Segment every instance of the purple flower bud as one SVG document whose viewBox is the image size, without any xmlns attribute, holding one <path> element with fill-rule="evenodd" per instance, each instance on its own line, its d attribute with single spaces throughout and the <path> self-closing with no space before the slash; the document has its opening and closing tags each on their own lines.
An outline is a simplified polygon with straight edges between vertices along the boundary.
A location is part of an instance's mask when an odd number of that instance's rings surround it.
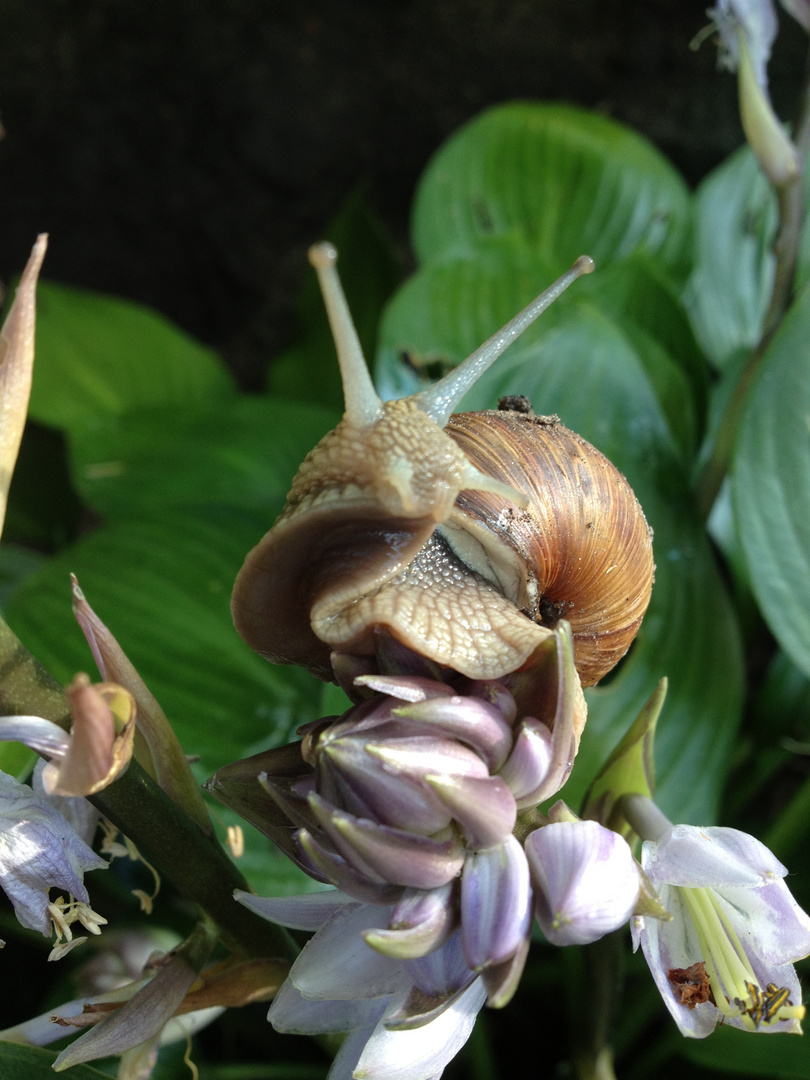
<svg viewBox="0 0 810 1080">
<path fill-rule="evenodd" d="M 429 890 L 407 889 L 396 905 L 388 929 L 369 930 L 364 934 L 366 942 L 379 952 L 392 957 L 402 959 L 412 959 L 425 956 L 440 948 L 448 939 L 456 927 L 454 885 L 449 883 L 438 888 Z"/>
<path fill-rule="evenodd" d="M 519 809 L 534 807 L 539 803 L 538 793 L 542 790 L 551 767 L 553 741 L 551 732 L 546 725 L 533 718 L 526 718 L 520 723 L 511 754 L 498 773 L 509 785 Z"/>
<path fill-rule="evenodd" d="M 464 860 L 464 850 L 460 839 L 454 831 L 448 830 L 435 837 L 427 837 L 382 825 L 333 809 L 315 794 L 310 797 L 310 804 L 331 841 L 348 862 L 362 873 L 378 874 L 382 880 L 401 885 L 429 889 L 445 884 L 460 873 Z"/>
<path fill-rule="evenodd" d="M 297 838 L 303 857 L 299 862 L 305 870 L 311 876 L 325 883 L 330 882 L 353 897 L 375 905 L 392 903 L 399 899 L 404 887 L 384 882 L 376 875 L 359 871 L 352 866 L 341 856 L 328 848 L 305 829 L 298 830 Z"/>
<path fill-rule="evenodd" d="M 528 934 L 531 915 L 531 891 L 526 857 L 518 841 L 510 834 L 502 844 L 470 855 L 466 860 L 462 880 L 462 934 L 465 958 L 470 968 L 477 970 L 507 961 L 517 951 Z"/>
<path fill-rule="evenodd" d="M 454 818 L 463 828 L 468 846 L 474 850 L 488 848 L 503 841 L 513 830 L 517 814 L 517 808 L 510 789 L 500 777 L 488 777 L 482 778 L 442 776 L 427 776 L 427 782 L 452 812 Z"/>
<path fill-rule="evenodd" d="M 479 698 L 454 696 L 449 698 L 427 701 L 396 709 L 396 715 L 412 720 L 427 722 L 448 738 L 458 739 L 471 746 L 481 756 L 490 771 L 496 772 L 506 759 L 512 744 L 512 730 L 499 710 L 493 705 Z"/>
<path fill-rule="evenodd" d="M 620 835 L 592 821 L 552 823 L 531 833 L 524 844 L 536 893 L 535 914 L 546 938 L 553 944 L 564 945 L 589 943 L 618 928 L 630 919 L 638 897 L 639 881 L 637 866 L 627 843 Z"/>
</svg>

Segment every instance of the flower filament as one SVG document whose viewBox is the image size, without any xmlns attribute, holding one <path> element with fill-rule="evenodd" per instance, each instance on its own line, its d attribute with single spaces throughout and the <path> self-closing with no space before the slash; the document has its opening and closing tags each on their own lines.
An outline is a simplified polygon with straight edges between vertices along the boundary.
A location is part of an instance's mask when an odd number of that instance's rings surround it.
<svg viewBox="0 0 810 1080">
<path fill-rule="evenodd" d="M 742 945 L 714 891 L 710 888 L 679 887 L 678 891 L 692 919 L 710 981 L 714 1003 L 725 1017 L 740 1019 L 747 1030 L 755 1031 L 763 1024 L 771 1024 L 780 1020 L 803 1019 L 806 1010 L 803 1005 L 793 1005 L 789 997 L 789 990 L 770 983 L 762 990 Z"/>
<path fill-rule="evenodd" d="M 78 921 L 92 934 L 97 935 L 101 933 L 100 927 L 107 924 L 107 920 L 93 910 L 86 904 L 70 895 L 66 902 L 62 895 L 48 904 L 48 911 L 53 922 L 56 936 L 53 948 L 48 958 L 49 962 L 60 959 L 75 947 L 87 940 L 86 936 L 74 938 L 71 925 Z"/>
</svg>

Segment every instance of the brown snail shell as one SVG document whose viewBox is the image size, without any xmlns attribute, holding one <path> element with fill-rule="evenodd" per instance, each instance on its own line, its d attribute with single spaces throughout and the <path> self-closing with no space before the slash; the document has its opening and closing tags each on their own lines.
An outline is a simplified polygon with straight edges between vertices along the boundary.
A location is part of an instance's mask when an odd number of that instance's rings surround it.
<svg viewBox="0 0 810 1080">
<path fill-rule="evenodd" d="M 593 266 L 586 258 L 454 371 L 426 392 L 383 404 L 371 384 L 334 274 L 335 250 L 321 244 L 310 253 L 320 277 L 338 346 L 346 400 L 345 418 L 308 455 L 294 480 L 285 509 L 272 529 L 249 555 L 235 585 L 232 608 L 236 628 L 250 646 L 273 662 L 300 664 L 322 678 L 332 679 L 331 650 L 374 656 L 380 629 L 439 664 L 473 678 L 496 679 L 530 669 L 559 617 L 569 619 L 574 630 L 576 664 L 584 684 L 596 682 L 626 652 L 647 607 L 653 576 L 650 530 L 625 478 L 596 450 L 555 420 L 509 411 L 451 415 L 453 406 L 489 363 L 578 275 Z"/>
<path fill-rule="evenodd" d="M 652 534 L 633 492 L 622 474 L 593 446 L 552 417 L 502 410 L 452 415 L 445 430 L 481 470 L 527 493 L 530 505 L 524 510 L 509 507 L 502 498 L 487 492 L 463 491 L 457 499 L 452 522 L 462 522 L 462 530 L 486 545 L 494 535 L 516 552 L 522 571 L 511 596 L 518 607 L 541 625 L 554 626 L 561 617 L 569 621 L 574 637 L 575 663 L 584 687 L 598 682 L 625 654 L 637 632 L 649 602 L 654 573 Z"/>
</svg>

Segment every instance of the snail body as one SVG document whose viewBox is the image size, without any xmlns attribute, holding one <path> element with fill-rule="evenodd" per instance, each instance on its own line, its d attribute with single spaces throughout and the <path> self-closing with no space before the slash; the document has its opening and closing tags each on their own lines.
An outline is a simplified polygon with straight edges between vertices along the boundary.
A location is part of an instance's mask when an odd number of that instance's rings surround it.
<svg viewBox="0 0 810 1080">
<path fill-rule="evenodd" d="M 595 683 L 627 651 L 648 603 L 653 577 L 651 533 L 627 481 L 600 453 L 554 419 L 513 410 L 450 415 L 465 391 L 523 329 L 592 263 L 586 257 L 456 369 L 427 390 L 404 399 L 382 402 L 374 389 L 337 280 L 334 249 L 322 243 L 309 253 L 320 277 L 338 350 L 346 404 L 344 419 L 309 454 L 298 471 L 280 518 L 247 558 L 234 589 L 232 608 L 236 628 L 250 646 L 273 662 L 299 664 L 324 679 L 332 679 L 331 652 L 374 656 L 380 630 L 443 667 L 474 679 L 497 679 L 529 670 L 547 651 L 548 638 L 560 617 L 571 621 L 575 659 L 583 685 Z"/>
</svg>

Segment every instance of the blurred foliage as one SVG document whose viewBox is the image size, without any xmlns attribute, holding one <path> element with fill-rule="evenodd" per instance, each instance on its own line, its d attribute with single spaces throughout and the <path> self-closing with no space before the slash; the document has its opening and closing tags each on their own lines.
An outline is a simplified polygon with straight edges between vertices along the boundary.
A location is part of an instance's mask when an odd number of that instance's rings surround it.
<svg viewBox="0 0 810 1080">
<path fill-rule="evenodd" d="M 797 897 L 808 906 L 810 599 L 810 285 L 804 287 L 766 354 L 737 439 L 729 483 L 716 507 L 710 536 L 695 507 L 694 478 L 711 445 L 714 417 L 733 387 L 741 357 L 758 342 L 773 271 L 774 200 L 747 149 L 733 156 L 691 194 L 666 160 L 646 141 L 612 121 L 562 106 L 520 103 L 492 109 L 463 128 L 434 155 L 416 194 L 412 227 L 417 270 L 388 300 L 397 278 L 395 253 L 373 214 L 357 195 L 346 204 L 329 237 L 340 244 L 347 292 L 367 350 L 378 341 L 374 376 L 383 398 L 413 392 L 476 348 L 584 251 L 597 260 L 597 273 L 575 285 L 473 389 L 463 407 L 491 408 L 501 394 L 526 393 L 539 413 L 554 413 L 602 450 L 629 478 L 655 531 L 656 587 L 642 631 L 616 673 L 588 693 L 591 718 L 565 799 L 574 806 L 664 675 L 670 682 L 656 741 L 657 797 L 671 819 L 751 827 L 791 859 Z M 299 725 L 341 708 L 339 696 L 296 669 L 268 666 L 239 640 L 229 620 L 229 589 L 245 555 L 277 516 L 297 465 L 343 411 L 337 369 L 313 274 L 301 292 L 302 336 L 270 369 L 265 395 L 241 396 L 219 360 L 159 317 L 134 305 L 49 283 L 41 286 L 31 428 L 12 497 L 0 567 L 0 600 L 13 631 L 62 682 L 92 662 L 70 608 L 70 571 L 160 700 L 201 780 L 222 764 L 290 740 Z M 810 1056 L 799 1039 L 755 1039 L 727 1029 L 698 1044 L 677 1037 L 637 956 L 629 962 L 629 988 L 615 1035 L 619 1076 L 810 1076 Z M 546 946 L 536 949 L 517 999 L 503 1015 L 487 1015 L 470 1047 L 446 1070 L 449 1077 L 495 1078 L 499 1054 L 541 1027 L 548 1068 L 570 1069 L 563 984 L 571 986 L 568 958 Z M 291 1040 L 283 1041 L 283 1072 L 260 1064 L 273 1033 L 244 1033 L 241 1019 L 228 1015 L 222 1047 L 203 1034 L 197 1057 L 208 1080 L 322 1075 L 319 1064 L 292 1062 Z M 298 892 L 305 879 L 260 836 L 250 832 L 243 869 L 257 892 Z M 50 1073 L 47 1052 L 0 1047 L 2 1076 L 33 1080 Z M 810 243 L 803 235 L 799 276 L 808 277 Z M 176 1057 L 156 1076 L 185 1076 Z"/>
</svg>

